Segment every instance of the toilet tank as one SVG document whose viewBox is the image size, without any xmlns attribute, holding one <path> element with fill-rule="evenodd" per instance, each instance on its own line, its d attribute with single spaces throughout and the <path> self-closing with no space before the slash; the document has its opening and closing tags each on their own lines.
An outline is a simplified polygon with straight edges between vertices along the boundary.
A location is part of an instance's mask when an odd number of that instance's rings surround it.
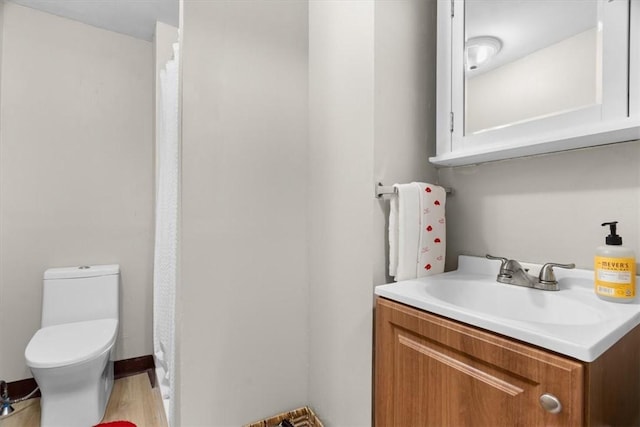
<svg viewBox="0 0 640 427">
<path fill-rule="evenodd" d="M 45 270 L 43 284 L 42 327 L 66 323 L 119 317 L 119 284 L 120 270 L 119 265 L 95 265 L 90 266 L 59 268 Z"/>
</svg>

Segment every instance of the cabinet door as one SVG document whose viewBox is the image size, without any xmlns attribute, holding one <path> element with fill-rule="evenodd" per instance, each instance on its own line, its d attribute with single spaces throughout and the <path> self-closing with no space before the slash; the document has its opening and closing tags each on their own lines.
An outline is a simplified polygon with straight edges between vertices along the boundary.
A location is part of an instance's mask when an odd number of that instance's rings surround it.
<svg viewBox="0 0 640 427">
<path fill-rule="evenodd" d="M 493 334 L 408 307 L 382 298 L 378 298 L 376 314 L 375 371 L 375 425 L 379 427 L 396 426 L 400 427 L 419 426 L 583 426 L 583 364 Z M 562 408 L 559 413 L 550 413 L 541 406 L 539 399 L 544 394 L 552 395 L 561 402 Z"/>
</svg>

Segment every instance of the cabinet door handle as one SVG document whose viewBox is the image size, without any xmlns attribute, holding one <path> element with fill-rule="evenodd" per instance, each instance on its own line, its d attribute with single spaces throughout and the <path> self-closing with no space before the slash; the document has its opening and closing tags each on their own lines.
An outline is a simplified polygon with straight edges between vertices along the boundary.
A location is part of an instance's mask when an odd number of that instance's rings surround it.
<svg viewBox="0 0 640 427">
<path fill-rule="evenodd" d="M 539 400 L 540 404 L 544 409 L 550 413 L 555 414 L 559 414 L 562 410 L 562 405 L 559 399 L 555 396 L 549 393 L 545 393 L 540 396 Z"/>
</svg>

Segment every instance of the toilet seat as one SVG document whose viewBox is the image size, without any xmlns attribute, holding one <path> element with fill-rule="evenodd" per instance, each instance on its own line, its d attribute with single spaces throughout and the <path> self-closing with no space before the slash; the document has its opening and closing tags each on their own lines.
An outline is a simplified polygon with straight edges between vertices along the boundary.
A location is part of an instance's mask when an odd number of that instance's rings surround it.
<svg viewBox="0 0 640 427">
<path fill-rule="evenodd" d="M 78 364 L 96 357 L 112 346 L 116 339 L 118 323 L 117 319 L 101 319 L 95 320 L 62 324 L 46 327 L 38 330 L 29 343 L 25 351 L 25 356 L 28 366 L 32 368 L 52 368 Z"/>
</svg>

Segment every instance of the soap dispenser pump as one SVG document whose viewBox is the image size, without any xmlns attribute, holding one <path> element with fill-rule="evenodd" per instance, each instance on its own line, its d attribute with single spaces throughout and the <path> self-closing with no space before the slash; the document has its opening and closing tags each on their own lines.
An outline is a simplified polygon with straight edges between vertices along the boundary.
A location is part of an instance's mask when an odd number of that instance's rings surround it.
<svg viewBox="0 0 640 427">
<path fill-rule="evenodd" d="M 617 221 L 602 223 L 602 226 L 609 226 L 610 230 L 610 234 L 605 238 L 605 246 L 601 246 L 596 249 L 594 261 L 595 279 L 595 292 L 597 296 L 604 300 L 615 302 L 626 303 L 631 302 L 635 298 L 636 268 L 635 254 L 633 250 L 622 246 L 622 237 L 617 234 Z"/>
</svg>

